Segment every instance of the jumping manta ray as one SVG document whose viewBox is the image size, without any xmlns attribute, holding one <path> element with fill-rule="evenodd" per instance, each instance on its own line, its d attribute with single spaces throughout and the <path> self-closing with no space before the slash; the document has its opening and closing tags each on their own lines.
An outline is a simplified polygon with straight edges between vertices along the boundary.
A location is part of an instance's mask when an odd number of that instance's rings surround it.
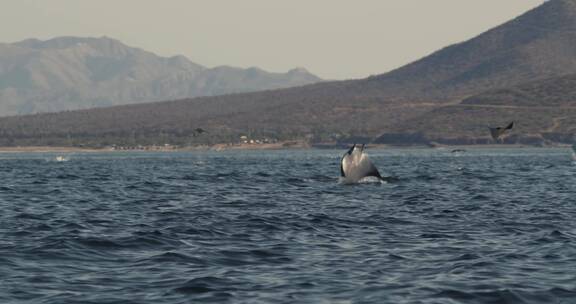
<svg viewBox="0 0 576 304">
<path fill-rule="evenodd" d="M 364 151 L 364 144 L 359 147 L 355 144 L 342 156 L 340 169 L 341 171 L 341 182 L 348 184 L 353 183 L 358 183 L 362 179 L 366 177 L 375 177 L 386 182 L 388 180 L 381 176 L 377 168 L 373 165 L 368 156 Z"/>
<path fill-rule="evenodd" d="M 514 126 L 514 122 L 512 122 L 505 127 L 489 127 L 490 133 L 493 139 L 493 140 L 497 142 L 506 132 L 506 131 L 511 130 Z"/>
</svg>

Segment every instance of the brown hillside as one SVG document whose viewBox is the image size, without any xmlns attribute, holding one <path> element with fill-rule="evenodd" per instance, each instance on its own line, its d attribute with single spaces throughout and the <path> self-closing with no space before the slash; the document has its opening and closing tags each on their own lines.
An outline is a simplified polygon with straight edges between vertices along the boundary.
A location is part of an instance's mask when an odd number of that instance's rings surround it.
<svg viewBox="0 0 576 304">
<path fill-rule="evenodd" d="M 384 134 L 401 134 L 395 138 L 406 143 L 427 141 L 426 136 L 434 140 L 481 136 L 487 125 L 501 124 L 509 120 L 520 120 L 519 127 L 513 131 L 531 135 L 545 132 L 571 132 L 574 122 L 568 117 L 573 111 L 564 103 L 571 98 L 553 98 L 558 101 L 539 109 L 519 107 L 512 108 L 467 104 L 474 103 L 471 98 L 462 105 L 457 105 L 461 99 L 490 90 L 519 85 L 528 81 L 576 73 L 576 0 L 551 0 L 519 17 L 468 41 L 448 47 L 418 61 L 386 74 L 365 79 L 322 83 L 295 88 L 261 92 L 107 108 L 91 110 L 7 118 L 0 119 L 0 143 L 5 145 L 26 144 L 53 144 L 72 143 L 107 144 L 119 142 L 173 142 L 178 143 L 235 141 L 241 133 L 282 139 L 305 138 L 312 141 L 327 142 L 366 139 Z M 210 131 L 201 138 L 191 138 L 192 131 L 199 126 Z M 508 105 L 504 101 L 495 105 Z"/>
</svg>

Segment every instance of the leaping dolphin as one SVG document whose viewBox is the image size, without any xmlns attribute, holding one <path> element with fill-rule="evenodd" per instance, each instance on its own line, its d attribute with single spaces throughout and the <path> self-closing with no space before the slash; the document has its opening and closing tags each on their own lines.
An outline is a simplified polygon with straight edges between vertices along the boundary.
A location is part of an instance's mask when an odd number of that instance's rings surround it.
<svg viewBox="0 0 576 304">
<path fill-rule="evenodd" d="M 514 126 L 514 122 L 510 122 L 506 127 L 489 127 L 490 133 L 494 141 L 498 142 L 498 141 L 507 131 L 512 129 Z"/>
<path fill-rule="evenodd" d="M 380 179 L 378 180 L 387 181 L 380 174 L 376 167 L 373 165 L 368 156 L 364 151 L 365 146 L 363 143 L 359 148 L 355 143 L 343 156 L 341 160 L 341 182 L 346 184 L 357 183 L 362 179 L 366 177 L 374 177 Z"/>
</svg>

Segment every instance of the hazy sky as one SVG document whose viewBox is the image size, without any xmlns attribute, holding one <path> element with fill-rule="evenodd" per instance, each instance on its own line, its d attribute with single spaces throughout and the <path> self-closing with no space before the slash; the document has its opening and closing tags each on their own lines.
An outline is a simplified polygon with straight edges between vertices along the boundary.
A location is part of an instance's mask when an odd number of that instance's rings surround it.
<svg viewBox="0 0 576 304">
<path fill-rule="evenodd" d="M 465 40 L 521 14 L 546 1 L 542 0 L 284 0 L 47 0 L 0 0 L 0 42 L 13 42 L 29 38 L 47 39 L 58 36 L 107 36 L 118 39 L 125 43 L 165 56 L 183 54 L 195 62 L 206 66 L 229 65 L 242 67 L 257 66 L 270 71 L 283 72 L 294 67 L 304 67 L 323 78 L 334 79 L 358 78 L 385 72 L 419 58 L 447 45 Z"/>
</svg>

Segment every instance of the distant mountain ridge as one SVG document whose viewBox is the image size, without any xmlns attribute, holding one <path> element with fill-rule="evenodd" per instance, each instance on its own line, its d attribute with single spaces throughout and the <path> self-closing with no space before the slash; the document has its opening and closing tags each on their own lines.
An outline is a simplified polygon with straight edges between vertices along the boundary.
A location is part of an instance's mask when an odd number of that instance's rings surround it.
<svg viewBox="0 0 576 304">
<path fill-rule="evenodd" d="M 96 38 L 59 37 L 44 41 L 31 39 L 13 43 L 0 43 L 0 115 L 28 114 L 42 112 L 51 112 L 154 101 L 265 90 L 297 86 L 322 81 L 302 68 L 293 69 L 287 73 L 270 73 L 257 68 L 243 69 L 225 66 L 207 68 L 192 62 L 183 56 L 161 57 L 141 49 L 126 46 L 117 40 L 106 37 Z"/>
<path fill-rule="evenodd" d="M 529 81 L 572 73 L 576 72 L 576 0 L 551 0 L 518 17 L 467 41 L 449 46 L 419 60 L 387 73 L 373 77 L 364 81 L 363 85 L 366 89 L 375 88 L 386 93 L 391 99 L 440 101 L 457 100 L 488 89 L 511 86 Z"/>
<path fill-rule="evenodd" d="M 573 82 L 576 71 L 576 0 L 551 0 L 527 13 L 464 42 L 447 47 L 408 65 L 387 73 L 357 80 L 323 82 L 292 88 L 229 95 L 114 107 L 83 111 L 0 119 L 0 144 L 61 144 L 70 138 L 82 143 L 173 142 L 178 144 L 189 143 L 194 128 L 200 127 L 209 131 L 206 136 L 192 139 L 196 143 L 234 142 L 242 135 L 276 138 L 280 140 L 304 139 L 312 143 L 334 142 L 338 143 L 369 142 L 388 144 L 483 144 L 491 142 L 487 127 L 502 125 L 511 121 L 518 122 L 506 142 L 536 144 L 565 143 L 571 140 L 576 129 Z"/>
</svg>

